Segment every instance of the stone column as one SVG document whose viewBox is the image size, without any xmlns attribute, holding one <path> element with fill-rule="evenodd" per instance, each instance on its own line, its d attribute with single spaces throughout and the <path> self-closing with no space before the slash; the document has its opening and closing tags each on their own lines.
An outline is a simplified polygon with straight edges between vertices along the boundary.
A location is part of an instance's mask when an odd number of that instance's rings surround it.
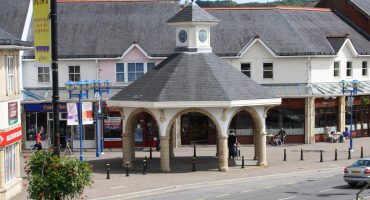
<svg viewBox="0 0 370 200">
<path fill-rule="evenodd" d="M 161 171 L 164 172 L 169 172 L 171 171 L 170 166 L 170 156 L 169 141 L 170 137 L 166 136 L 161 136 L 160 139 L 160 157 Z"/>
<path fill-rule="evenodd" d="M 175 123 L 175 133 L 176 137 L 174 138 L 175 140 L 176 146 L 174 147 L 178 148 L 181 147 L 181 117 L 177 117 L 179 118 L 176 118 Z"/>
<path fill-rule="evenodd" d="M 131 150 L 132 152 L 131 143 L 130 134 L 126 133 L 122 135 L 122 138 L 123 142 L 122 140 L 123 148 L 122 146 L 123 154 L 123 163 L 122 163 L 124 167 L 126 166 L 126 162 L 129 162 L 131 167 L 132 165 L 132 159 L 131 154 L 132 156 Z"/>
<path fill-rule="evenodd" d="M 258 133 L 254 133 L 253 138 L 254 136 L 253 140 L 254 138 L 254 158 L 252 159 L 257 160 L 259 156 L 259 149 L 257 147 L 259 143 L 259 137 Z"/>
<path fill-rule="evenodd" d="M 345 121 L 346 105 L 345 96 L 341 96 L 339 97 L 338 108 L 338 128 L 337 126 L 338 130 L 336 131 L 340 132 L 343 132 L 345 128 Z"/>
<path fill-rule="evenodd" d="M 260 166 L 267 166 L 266 145 L 266 133 L 262 132 L 260 134 L 259 132 L 257 139 L 258 137 L 258 152 L 257 165 Z"/>
<path fill-rule="evenodd" d="M 226 136 L 218 136 L 218 146 L 219 150 L 218 154 L 219 162 L 219 171 L 224 172 L 228 170 L 228 148 L 227 143 L 228 137 Z"/>
<path fill-rule="evenodd" d="M 305 143 L 308 144 L 315 143 L 315 99 L 312 97 L 307 97 L 309 98 L 305 98 Z"/>
<path fill-rule="evenodd" d="M 23 106 L 21 106 L 21 122 L 25 122 L 23 123 L 21 123 L 22 129 L 22 133 L 26 133 L 27 131 L 26 122 L 27 118 L 26 113 L 23 108 Z M 21 148 L 26 149 L 26 137 L 22 137 L 22 144 Z M 51 139 L 50 134 L 49 132 L 47 137 Z M 51 143 L 46 144 L 48 145 Z"/>
</svg>

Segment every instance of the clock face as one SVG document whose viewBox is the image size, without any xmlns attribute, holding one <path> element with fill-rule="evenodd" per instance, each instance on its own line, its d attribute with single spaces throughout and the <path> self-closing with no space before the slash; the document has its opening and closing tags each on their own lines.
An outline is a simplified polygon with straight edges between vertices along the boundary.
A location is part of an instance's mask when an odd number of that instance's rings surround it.
<svg viewBox="0 0 370 200">
<path fill-rule="evenodd" d="M 199 31 L 198 37 L 201 42 L 205 42 L 207 39 L 207 32 L 204 30 L 200 30 L 202 31 Z"/>
<path fill-rule="evenodd" d="M 181 30 L 179 33 L 178 38 L 181 43 L 183 43 L 187 41 L 187 32 L 185 30 Z"/>
</svg>

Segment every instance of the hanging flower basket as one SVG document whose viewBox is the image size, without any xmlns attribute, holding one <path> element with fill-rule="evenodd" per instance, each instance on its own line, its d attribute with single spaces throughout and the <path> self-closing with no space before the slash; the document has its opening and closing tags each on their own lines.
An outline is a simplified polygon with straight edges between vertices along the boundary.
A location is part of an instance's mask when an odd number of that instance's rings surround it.
<svg viewBox="0 0 370 200">
<path fill-rule="evenodd" d="M 53 200 L 76 199 L 80 199 L 86 186 L 91 186 L 92 182 L 92 171 L 89 165 L 86 161 L 81 162 L 80 160 L 75 157 L 62 156 L 60 157 L 55 156 L 51 150 L 46 151 L 37 151 L 33 153 L 27 162 L 25 168 L 27 174 L 29 198 L 37 200 Z"/>
</svg>

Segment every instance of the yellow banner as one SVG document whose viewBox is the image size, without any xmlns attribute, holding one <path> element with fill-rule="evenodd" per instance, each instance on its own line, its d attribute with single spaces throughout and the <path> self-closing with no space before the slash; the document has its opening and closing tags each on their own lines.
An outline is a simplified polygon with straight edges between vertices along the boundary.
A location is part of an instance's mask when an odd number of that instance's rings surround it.
<svg viewBox="0 0 370 200">
<path fill-rule="evenodd" d="M 49 15 L 50 13 L 50 0 L 34 0 L 33 5 L 33 13 L 34 31 L 34 35 L 35 57 L 35 62 L 41 64 L 50 64 L 51 62 L 51 23 Z"/>
</svg>

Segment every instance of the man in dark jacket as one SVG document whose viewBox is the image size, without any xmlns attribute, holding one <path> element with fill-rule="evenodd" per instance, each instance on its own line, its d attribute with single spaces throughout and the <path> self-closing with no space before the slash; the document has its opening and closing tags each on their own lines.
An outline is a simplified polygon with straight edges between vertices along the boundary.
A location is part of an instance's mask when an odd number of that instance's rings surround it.
<svg viewBox="0 0 370 200">
<path fill-rule="evenodd" d="M 228 138 L 228 142 L 229 156 L 229 160 L 232 156 L 232 158 L 235 158 L 235 151 L 236 137 L 234 133 L 234 131 L 230 131 L 230 133 Z"/>
</svg>

